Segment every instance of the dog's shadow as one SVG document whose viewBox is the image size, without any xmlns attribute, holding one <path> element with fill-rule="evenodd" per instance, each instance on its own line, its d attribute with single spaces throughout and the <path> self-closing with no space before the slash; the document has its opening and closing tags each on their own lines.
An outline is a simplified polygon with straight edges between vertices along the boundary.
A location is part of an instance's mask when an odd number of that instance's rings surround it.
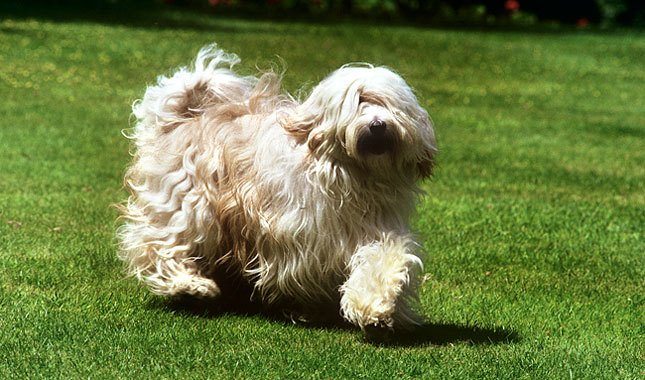
<svg viewBox="0 0 645 380">
<path fill-rule="evenodd" d="M 495 328 L 487 328 L 446 323 L 426 323 L 411 331 L 397 333 L 389 337 L 384 338 L 368 339 L 371 343 L 383 346 L 402 347 L 411 347 L 429 345 L 443 346 L 456 344 L 460 343 L 474 345 L 507 344 L 516 343 L 520 341 L 520 337 L 515 331 L 497 327 Z"/>
<path fill-rule="evenodd" d="M 364 338 L 366 342 L 374 345 L 390 347 L 414 347 L 430 345 L 443 346 L 458 344 L 481 345 L 508 344 L 520 342 L 520 337 L 515 331 L 500 327 L 488 328 L 448 323 L 426 323 L 410 331 L 388 333 L 366 334 Z M 249 316 L 260 316 L 272 322 L 293 325 L 295 321 L 287 314 L 265 309 L 260 304 L 247 302 L 217 302 L 187 297 L 168 299 L 155 299 L 150 306 L 157 309 L 162 309 L 171 313 L 206 318 L 215 318 L 227 315 Z M 348 324 L 334 314 L 325 316 L 317 321 L 298 322 L 294 324 L 300 328 L 308 328 L 328 330 L 358 331 L 355 327 Z"/>
</svg>

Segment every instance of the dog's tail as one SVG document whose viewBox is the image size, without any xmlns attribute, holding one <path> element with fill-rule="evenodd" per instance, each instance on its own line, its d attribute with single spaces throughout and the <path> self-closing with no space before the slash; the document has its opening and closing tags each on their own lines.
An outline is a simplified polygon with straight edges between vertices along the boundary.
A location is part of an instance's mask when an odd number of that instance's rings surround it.
<svg viewBox="0 0 645 380">
<path fill-rule="evenodd" d="M 181 67 L 171 76 L 159 76 L 155 85 L 148 87 L 143 98 L 133 104 L 133 113 L 137 120 L 137 124 L 134 129 L 134 137 L 142 137 L 149 133 L 156 135 L 170 132 L 180 125 L 202 114 L 207 109 L 218 104 L 230 104 L 242 102 L 248 98 L 251 91 L 257 82 L 256 77 L 240 77 L 231 70 L 241 60 L 234 54 L 227 53 L 218 48 L 216 44 L 211 44 L 201 49 L 192 67 Z"/>
</svg>

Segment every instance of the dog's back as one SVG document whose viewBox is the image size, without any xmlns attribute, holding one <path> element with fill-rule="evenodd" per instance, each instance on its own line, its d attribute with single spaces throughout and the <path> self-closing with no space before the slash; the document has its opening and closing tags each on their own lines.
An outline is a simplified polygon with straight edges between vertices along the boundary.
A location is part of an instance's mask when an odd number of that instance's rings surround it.
<svg viewBox="0 0 645 380">
<path fill-rule="evenodd" d="M 289 95 L 280 95 L 280 77 L 273 73 L 266 73 L 259 78 L 239 76 L 230 69 L 240 61 L 235 55 L 226 53 L 212 45 L 200 51 L 192 68 L 182 67 L 171 76 L 160 76 L 155 85 L 148 87 L 142 100 L 135 103 L 132 110 L 137 122 L 130 137 L 136 146 L 133 162 L 125 175 L 125 186 L 132 194 L 122 209 L 124 222 L 118 233 L 121 244 L 121 258 L 128 264 L 130 273 L 145 281 L 156 294 L 171 295 L 184 293 L 202 296 L 215 296 L 220 290 L 196 262 L 198 257 L 216 260 L 236 249 L 232 246 L 244 243 L 221 231 L 224 226 L 228 230 L 236 230 L 234 225 L 246 222 L 240 215 L 239 194 L 229 184 L 232 172 L 246 172 L 252 165 L 255 153 L 248 148 L 254 145 L 263 149 L 280 147 L 285 144 L 248 143 L 252 140 L 257 140 L 261 125 L 243 121 L 273 112 L 277 105 L 293 102 Z"/>
</svg>

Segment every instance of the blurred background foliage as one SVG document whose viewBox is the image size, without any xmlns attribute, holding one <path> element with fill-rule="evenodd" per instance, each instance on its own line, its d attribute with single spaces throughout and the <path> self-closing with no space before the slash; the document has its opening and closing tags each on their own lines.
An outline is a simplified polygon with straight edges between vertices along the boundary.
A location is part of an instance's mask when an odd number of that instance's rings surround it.
<svg viewBox="0 0 645 380">
<path fill-rule="evenodd" d="M 42 11 L 69 11 L 71 5 L 79 12 L 93 12 L 122 11 L 125 16 L 132 16 L 131 12 L 162 11 L 167 8 L 171 8 L 219 14 L 277 18 L 290 18 L 299 17 L 321 19 L 349 18 L 359 20 L 372 19 L 433 25 L 450 24 L 475 25 L 526 25 L 539 24 L 574 25 L 580 28 L 591 26 L 607 27 L 618 26 L 636 26 L 641 27 L 645 25 L 645 0 L 571 0 L 567 1 L 551 0 L 40 0 L 4 1 L 0 3 L 0 16 L 4 13 L 26 12 L 30 4 Z"/>
</svg>

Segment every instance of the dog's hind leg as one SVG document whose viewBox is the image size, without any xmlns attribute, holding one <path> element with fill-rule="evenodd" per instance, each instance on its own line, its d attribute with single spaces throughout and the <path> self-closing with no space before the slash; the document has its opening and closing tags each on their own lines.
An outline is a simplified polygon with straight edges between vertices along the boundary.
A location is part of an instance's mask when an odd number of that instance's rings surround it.
<svg viewBox="0 0 645 380">
<path fill-rule="evenodd" d="M 145 282 L 155 294 L 167 296 L 186 295 L 209 298 L 219 296 L 220 290 L 216 283 L 212 280 L 203 276 L 194 258 L 189 257 L 185 258 L 164 258 L 157 252 L 144 254 L 148 260 L 153 257 L 153 262 L 148 261 L 141 267 L 137 268 L 135 274 Z M 133 263 L 135 265 L 142 263 Z"/>
<path fill-rule="evenodd" d="M 124 222 L 118 233 L 121 245 L 121 258 L 128 264 L 129 272 L 147 284 L 155 294 L 174 295 L 186 294 L 203 297 L 212 297 L 219 294 L 219 289 L 213 280 L 203 275 L 200 266 L 201 260 L 210 260 L 214 250 L 211 244 L 216 244 L 218 228 L 212 224 L 211 207 L 206 195 L 208 191 L 198 179 L 196 162 L 199 150 L 191 140 L 192 134 L 183 132 L 193 126 L 184 122 L 172 132 L 165 133 L 158 129 L 152 131 L 146 140 L 140 138 L 136 143 L 142 143 L 135 161 L 126 174 L 126 185 L 132 194 L 122 209 Z"/>
<path fill-rule="evenodd" d="M 206 242 L 209 237 L 198 232 L 209 229 L 196 223 L 194 214 L 204 210 L 204 199 L 192 196 L 190 192 L 184 196 L 180 206 L 169 212 L 161 211 L 159 205 L 152 202 L 143 206 L 132 197 L 126 207 L 127 222 L 118 230 L 121 243 L 121 257 L 128 265 L 130 273 L 146 283 L 154 293 L 162 295 L 175 295 L 186 294 L 202 297 L 215 297 L 221 292 L 213 280 L 203 275 L 200 266 L 200 252 L 206 251 Z"/>
<path fill-rule="evenodd" d="M 341 302 L 341 312 L 345 319 L 363 329 L 376 328 L 392 329 L 398 327 L 406 328 L 421 324 L 421 319 L 416 313 L 413 308 L 417 298 L 417 276 L 416 269 L 420 268 L 422 264 L 420 259 L 415 253 L 416 244 L 409 236 L 397 236 L 390 234 L 384 236 L 382 240 L 371 244 L 359 247 L 351 259 L 349 265 L 351 271 L 349 277 L 340 289 L 342 295 Z"/>
<path fill-rule="evenodd" d="M 153 292 L 164 295 L 188 294 L 207 297 L 218 295 L 220 290 L 213 280 L 203 274 L 200 262 L 213 258 L 218 229 L 213 224 L 212 208 L 205 194 L 217 191 L 205 187 L 211 172 L 208 166 L 217 167 L 216 154 L 208 150 L 200 137 L 204 127 L 201 117 L 205 109 L 242 102 L 252 87 L 254 79 L 241 78 L 229 69 L 240 60 L 235 56 L 225 53 L 214 45 L 201 50 L 193 66 L 182 68 L 169 77 L 161 76 L 155 85 L 149 87 L 142 100 L 135 103 L 133 109 L 138 122 L 130 135 L 137 149 L 133 163 L 126 175 L 126 186 L 132 195 L 122 209 L 124 224 L 120 229 L 121 257 L 128 265 L 129 272 L 148 284 Z"/>
</svg>

